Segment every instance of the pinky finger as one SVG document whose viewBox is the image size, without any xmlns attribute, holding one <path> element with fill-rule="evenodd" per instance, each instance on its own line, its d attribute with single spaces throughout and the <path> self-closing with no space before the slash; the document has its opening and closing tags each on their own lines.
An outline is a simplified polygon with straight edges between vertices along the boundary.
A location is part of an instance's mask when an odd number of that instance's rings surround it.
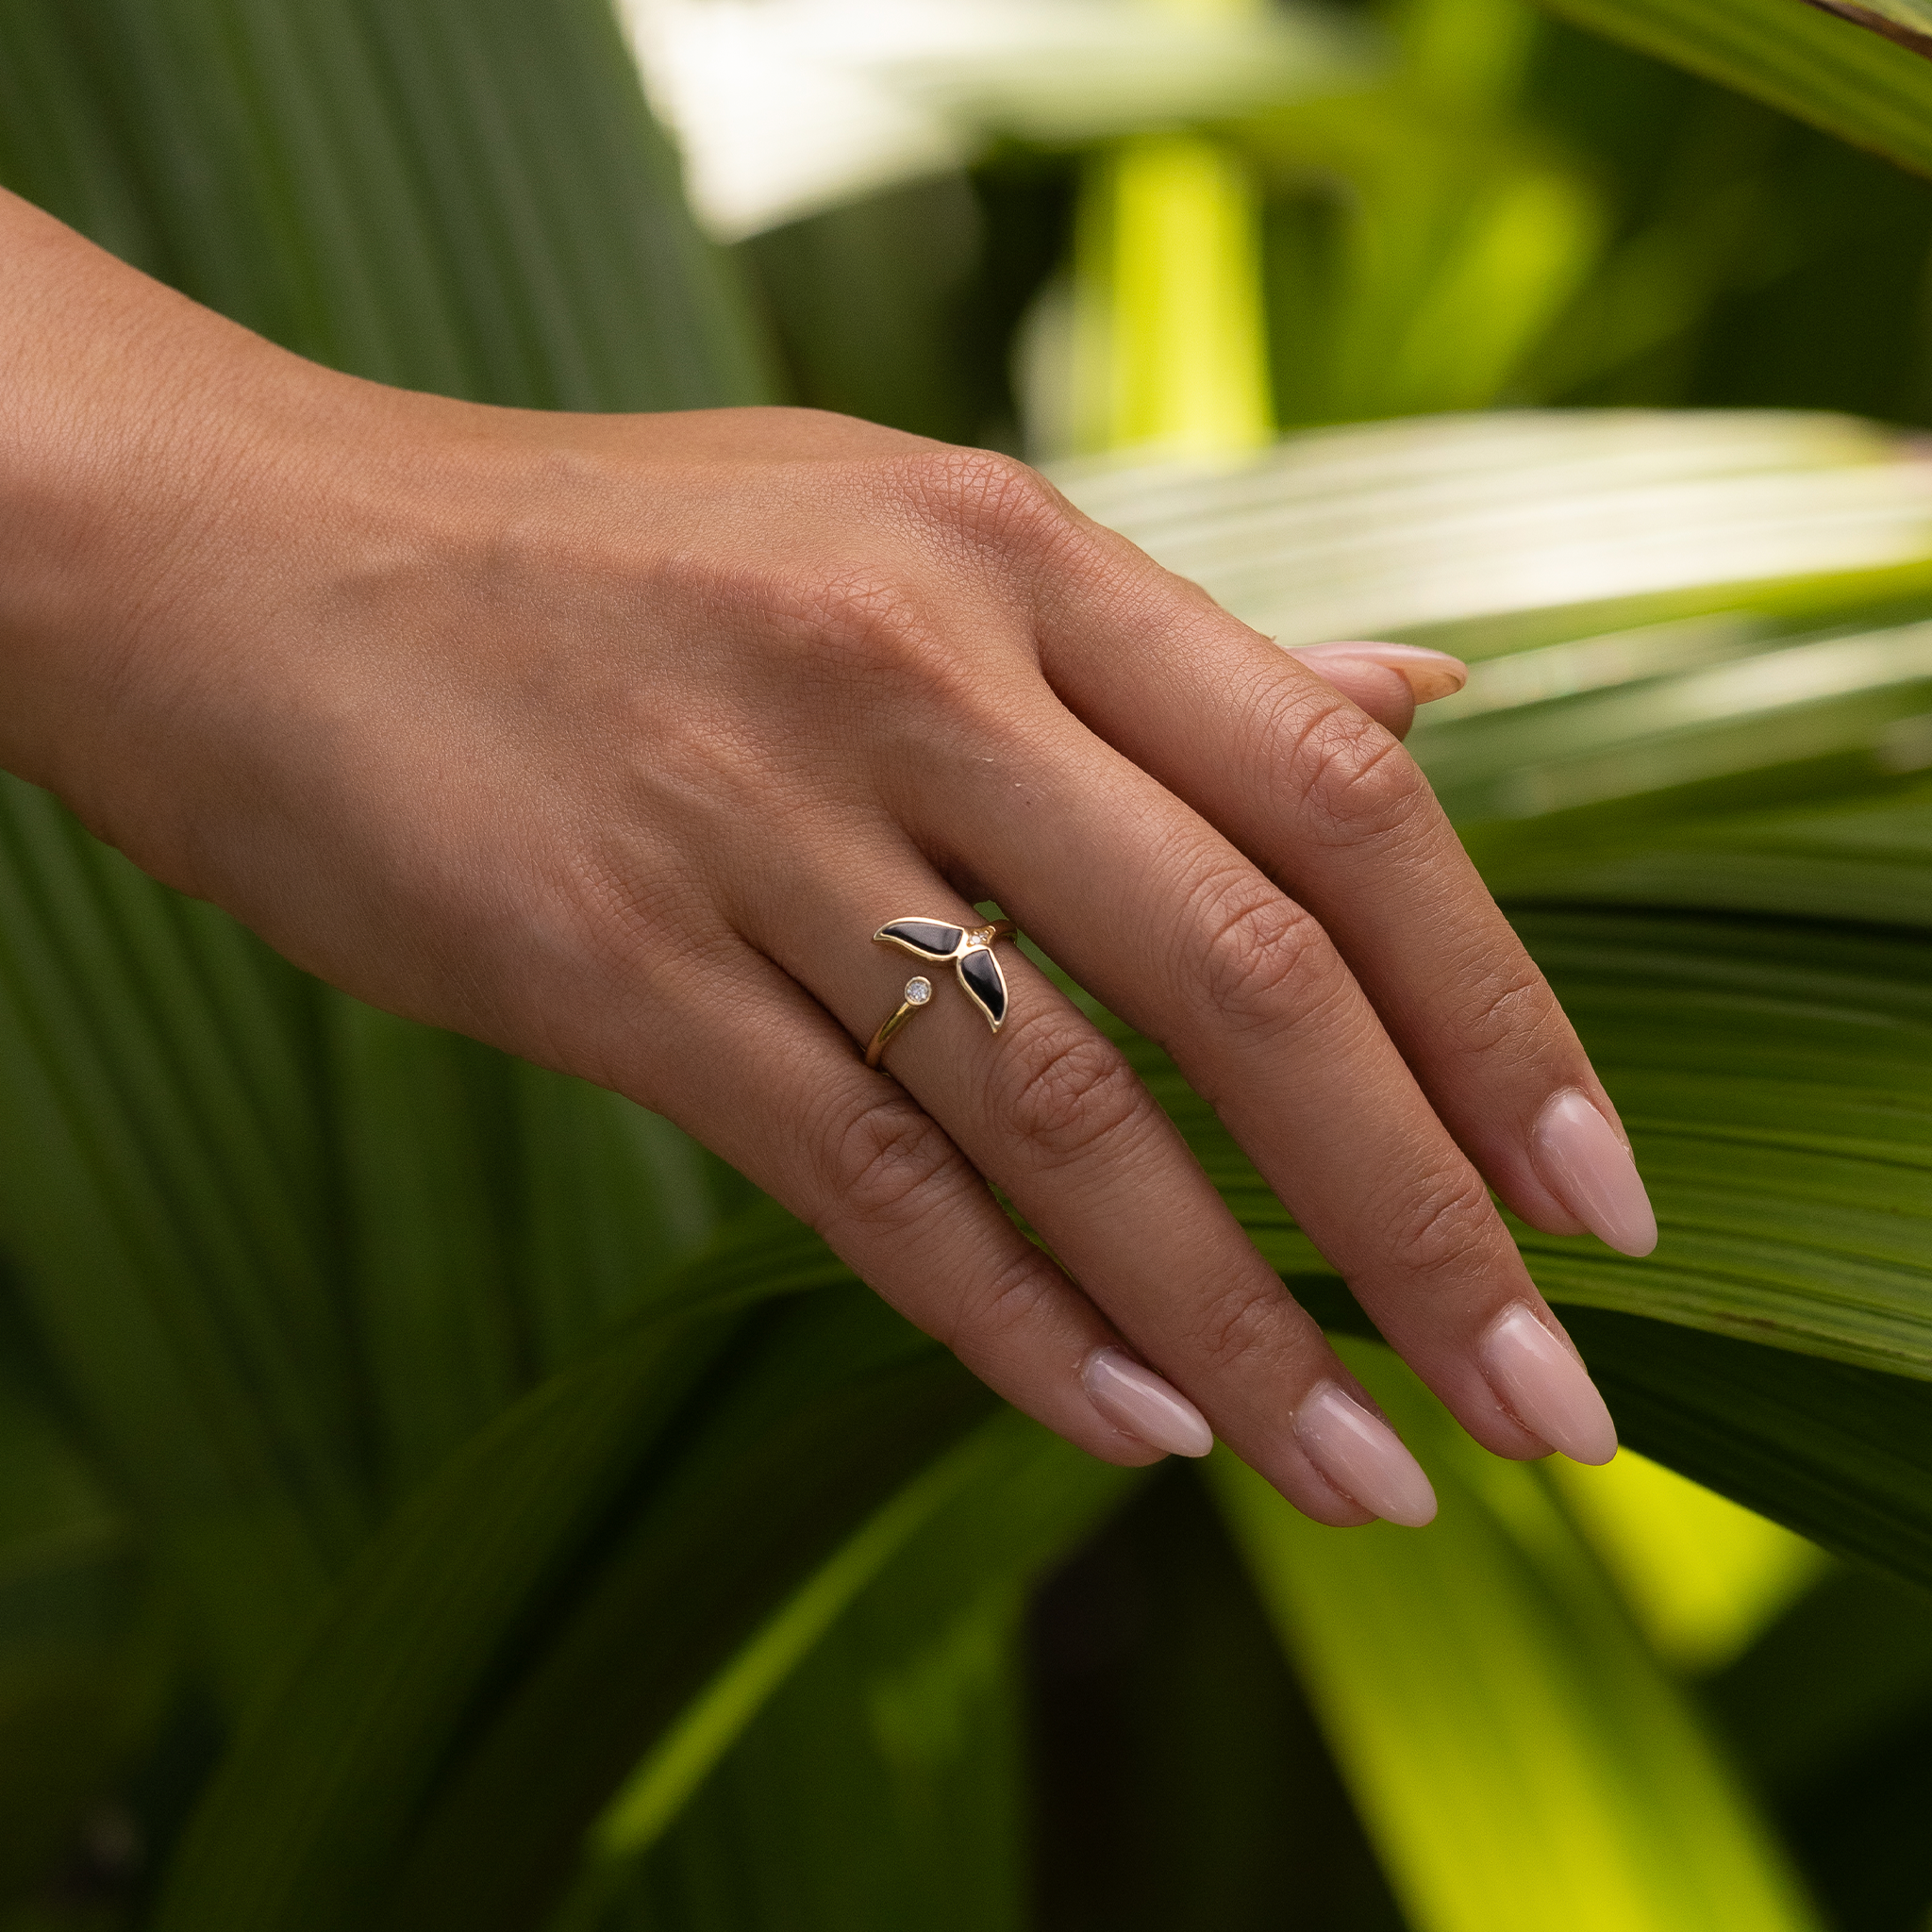
<svg viewBox="0 0 1932 1932">
<path fill-rule="evenodd" d="M 1021 1234 L 948 1136 L 893 1079 L 865 1067 L 843 1030 L 793 981 L 758 955 L 746 954 L 741 984 L 710 987 L 729 993 L 729 1009 L 690 1016 L 703 1036 L 698 1105 L 674 1105 L 682 1123 L 815 1229 L 866 1283 L 1007 1400 L 1085 1450 L 1116 1464 L 1138 1466 L 1170 1453 L 1202 1457 L 1212 1445 L 1212 1432 L 1195 1406 L 1135 1357 L 1116 1329 L 1044 1252 Z"/>
</svg>

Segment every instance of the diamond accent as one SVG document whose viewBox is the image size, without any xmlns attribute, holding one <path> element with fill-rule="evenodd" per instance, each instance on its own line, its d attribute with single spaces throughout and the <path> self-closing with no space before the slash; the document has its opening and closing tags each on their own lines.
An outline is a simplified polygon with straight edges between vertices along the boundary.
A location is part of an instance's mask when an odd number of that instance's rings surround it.
<svg viewBox="0 0 1932 1932">
<path fill-rule="evenodd" d="M 908 1003 L 916 1006 L 923 1005 L 930 999 L 932 992 L 931 983 L 923 976 L 916 976 L 907 982 L 904 991 L 904 997 Z"/>
</svg>

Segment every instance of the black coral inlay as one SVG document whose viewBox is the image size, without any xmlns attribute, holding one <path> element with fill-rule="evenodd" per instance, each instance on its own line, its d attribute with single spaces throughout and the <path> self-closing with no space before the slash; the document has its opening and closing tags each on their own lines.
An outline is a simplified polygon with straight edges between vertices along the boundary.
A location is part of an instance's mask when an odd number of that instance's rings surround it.
<svg viewBox="0 0 1932 1932">
<path fill-rule="evenodd" d="M 903 919 L 882 927 L 875 936 L 877 940 L 891 942 L 916 956 L 934 960 L 945 960 L 954 957 L 965 937 L 965 929 L 954 924 L 920 919 Z"/>
<path fill-rule="evenodd" d="M 970 950 L 958 959 L 957 969 L 961 984 L 986 1015 L 995 1031 L 1005 1020 L 1008 1003 L 1008 992 L 999 963 L 991 950 L 981 946 Z"/>
</svg>

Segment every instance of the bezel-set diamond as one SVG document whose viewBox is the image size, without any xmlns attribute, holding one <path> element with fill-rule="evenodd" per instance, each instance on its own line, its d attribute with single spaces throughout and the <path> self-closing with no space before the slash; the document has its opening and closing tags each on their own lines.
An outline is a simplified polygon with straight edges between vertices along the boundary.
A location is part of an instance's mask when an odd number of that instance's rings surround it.
<svg viewBox="0 0 1932 1932">
<path fill-rule="evenodd" d="M 931 966 L 952 965 L 967 997 L 996 1034 L 1007 1017 L 1008 993 L 1001 965 L 993 950 L 994 941 L 1017 936 L 1011 924 L 1003 920 L 969 928 L 947 921 L 908 916 L 887 923 L 873 935 L 876 942 L 888 943 Z M 934 980 L 923 974 L 906 983 L 903 1004 L 867 1050 L 867 1065 L 875 1066 L 886 1041 L 912 1013 L 935 998 Z"/>
</svg>

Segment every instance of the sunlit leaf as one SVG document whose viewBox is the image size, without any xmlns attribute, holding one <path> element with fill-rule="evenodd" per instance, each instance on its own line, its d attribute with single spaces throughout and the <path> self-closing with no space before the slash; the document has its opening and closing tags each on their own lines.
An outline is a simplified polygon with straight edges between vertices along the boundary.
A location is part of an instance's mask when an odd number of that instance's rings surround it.
<svg viewBox="0 0 1932 1932">
<path fill-rule="evenodd" d="M 694 1927 L 816 1924 L 894 1928 L 908 1923 L 975 1932 L 1027 1924 L 1023 1620 L 1027 1585 L 1132 1489 L 1140 1474 L 1098 1463 L 1009 1409 L 994 1417 L 900 1491 L 830 1557 L 641 1764 L 592 1832 L 591 1866 L 557 1932 L 598 1923 L 598 1907 L 625 1891 L 636 1911 Z M 667 1840 L 656 1843 L 674 1812 L 727 1746 L 729 1757 Z M 862 1861 L 850 1854 L 855 1832 L 868 1843 Z"/>
<path fill-rule="evenodd" d="M 1713 1669 L 1740 1654 L 1776 1616 L 1818 1579 L 1827 1566 L 1816 1545 L 1626 1449 L 1600 1469 L 1552 1457 L 1547 1471 L 1567 1507 L 1598 1552 L 1657 1654 L 1682 1669 Z"/>
<path fill-rule="evenodd" d="M 692 201 L 713 233 L 731 240 L 968 160 L 999 136 L 1062 143 L 1169 128 L 1358 76 L 1374 65 L 1374 43 L 1330 9 L 1295 7 L 1188 8 L 1096 0 L 764 0 L 756 17 L 691 0 L 621 0 L 621 8 L 664 118 L 679 138 L 691 172 Z"/>
<path fill-rule="evenodd" d="M 1546 628 L 1559 642 L 1675 613 L 1666 599 L 1696 611 L 1777 607 L 1788 596 L 1817 603 L 1811 576 L 1932 563 L 1932 467 L 1913 447 L 1875 427 L 1828 416 L 1635 411 L 1506 413 L 1382 425 L 1295 436 L 1254 460 L 1210 467 L 1127 462 L 1057 467 L 1055 476 L 1081 507 L 1207 590 L 1240 617 L 1287 644 L 1441 627 L 1474 619 L 1465 655 L 1481 658 L 1536 639 L 1499 621 L 1551 612 Z M 1656 599 L 1632 616 L 1578 607 L 1631 605 Z M 1828 592 L 1846 601 L 1857 588 L 1836 583 Z"/>
<path fill-rule="evenodd" d="M 1107 340 L 1074 359 L 1071 434 L 1075 448 L 1143 447 L 1198 458 L 1245 451 L 1268 441 L 1274 426 L 1263 342 L 1257 242 L 1259 216 L 1254 182 L 1242 158 L 1228 144 L 1196 137 L 1166 134 L 1125 142 L 1089 162 L 1076 218 L 1076 329 L 1085 337 L 1102 333 Z"/>
<path fill-rule="evenodd" d="M 1436 1524 L 1422 1533 L 1379 1524 L 1340 1536 L 1301 1519 L 1257 1478 L 1228 1459 L 1217 1464 L 1218 1491 L 1262 1595 L 1294 1657 L 1416 1932 L 1771 1932 L 1818 1924 L 1771 1835 L 1699 1721 L 1628 1623 L 1623 1606 L 1531 1467 L 1503 1463 L 1472 1445 L 1386 1351 L 1350 1348 L 1351 1359 L 1432 1472 L 1442 1507 Z"/>
<path fill-rule="evenodd" d="M 1383 85 L 1290 102 L 1234 129 L 1241 153 L 1270 192 L 1266 265 L 1278 416 L 1283 423 L 1335 422 L 1489 407 L 1522 389 L 1522 370 L 1598 266 L 1610 239 L 1610 212 L 1602 184 L 1558 141 L 1512 114 L 1504 98 L 1515 89 L 1537 21 L 1527 10 L 1507 5 L 1408 9 L 1401 19 L 1403 63 Z"/>
</svg>

